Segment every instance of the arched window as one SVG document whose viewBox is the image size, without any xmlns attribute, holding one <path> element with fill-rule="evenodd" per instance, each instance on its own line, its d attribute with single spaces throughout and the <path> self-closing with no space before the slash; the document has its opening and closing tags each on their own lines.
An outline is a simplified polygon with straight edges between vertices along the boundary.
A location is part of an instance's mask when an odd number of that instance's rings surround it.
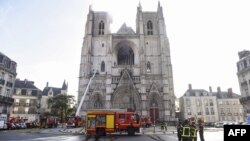
<svg viewBox="0 0 250 141">
<path fill-rule="evenodd" d="M 105 72 L 105 65 L 104 61 L 102 61 L 101 66 L 101 72 Z"/>
<path fill-rule="evenodd" d="M 149 61 L 147 63 L 146 69 L 147 67 L 146 71 L 148 72 L 151 72 L 151 65 Z"/>
<path fill-rule="evenodd" d="M 133 65 L 134 63 L 134 53 L 132 49 L 130 47 L 126 46 L 122 46 L 118 51 L 118 65 Z"/>
<path fill-rule="evenodd" d="M 147 23 L 147 34 L 149 35 L 153 35 L 153 25 L 152 21 L 149 20 Z"/>
<path fill-rule="evenodd" d="M 98 100 L 97 98 L 96 101 L 94 103 L 94 108 L 97 109 L 101 109 L 103 107 L 102 102 L 98 96 Z"/>
<path fill-rule="evenodd" d="M 99 35 L 104 35 L 104 22 L 102 20 L 99 24 Z"/>
</svg>

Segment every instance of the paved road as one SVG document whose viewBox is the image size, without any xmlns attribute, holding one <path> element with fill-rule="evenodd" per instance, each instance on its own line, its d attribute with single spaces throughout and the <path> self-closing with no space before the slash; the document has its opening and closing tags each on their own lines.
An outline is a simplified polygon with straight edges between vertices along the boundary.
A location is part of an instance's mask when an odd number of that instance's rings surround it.
<svg viewBox="0 0 250 141">
<path fill-rule="evenodd" d="M 0 131 L 0 141 L 81 141 L 85 140 L 85 135 L 79 134 L 74 134 L 73 132 L 69 133 L 63 132 L 60 131 L 64 128 L 57 128 L 53 129 L 34 129 L 14 130 L 10 130 Z M 169 128 L 168 132 L 163 133 L 162 131 L 161 133 L 159 128 L 155 128 L 156 132 L 154 134 L 154 128 L 147 128 L 149 129 L 145 129 L 145 134 L 138 134 L 134 136 L 127 136 L 127 134 L 116 134 L 116 135 L 100 138 L 99 141 L 112 141 L 110 140 L 117 141 L 177 141 L 177 137 L 175 132 L 172 132 L 176 129 L 172 128 L 173 129 Z M 209 141 L 223 141 L 223 128 L 210 128 L 205 130 L 205 139 Z M 94 138 L 92 138 L 87 141 L 94 141 Z M 70 131 L 78 130 L 80 129 L 73 129 Z"/>
<path fill-rule="evenodd" d="M 85 136 L 83 135 L 66 135 L 52 134 L 34 133 L 27 133 L 9 132 L 0 132 L 0 141 L 83 141 L 85 140 Z M 98 141 L 112 141 L 110 140 L 117 141 L 164 141 L 157 135 L 142 135 L 128 136 L 125 134 L 121 134 L 123 135 L 117 135 L 105 137 L 100 138 Z M 96 139 L 92 138 L 87 141 L 93 141 Z M 177 141 L 175 140 L 170 140 L 173 141 Z"/>
</svg>

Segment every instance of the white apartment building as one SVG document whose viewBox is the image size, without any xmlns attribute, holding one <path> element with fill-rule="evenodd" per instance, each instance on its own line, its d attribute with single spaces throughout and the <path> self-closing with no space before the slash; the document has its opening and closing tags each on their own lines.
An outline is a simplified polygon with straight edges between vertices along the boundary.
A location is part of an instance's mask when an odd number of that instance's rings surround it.
<svg viewBox="0 0 250 141">
<path fill-rule="evenodd" d="M 190 85 L 189 83 L 189 88 L 180 99 L 180 103 L 181 119 L 187 119 L 191 117 L 199 118 L 203 118 L 206 124 L 211 124 L 219 120 L 218 110 L 217 105 L 216 96 L 215 96 L 211 93 L 205 90 L 201 89 L 192 89 L 191 83 Z"/>
<path fill-rule="evenodd" d="M 213 93 L 217 97 L 217 101 L 219 116 L 219 120 L 222 121 L 232 121 L 243 122 L 245 121 L 244 117 L 244 113 L 243 106 L 240 102 L 239 99 L 240 99 L 240 95 L 233 93 L 232 89 L 230 88 L 229 87 L 228 91 L 221 91 L 219 86 L 217 89 L 217 92 Z"/>
<path fill-rule="evenodd" d="M 66 96 L 68 89 L 68 83 L 67 85 L 65 81 L 64 80 L 62 87 L 53 87 L 49 86 L 49 84 L 47 81 L 46 87 L 43 89 L 41 99 L 41 106 L 40 111 L 41 115 L 46 114 L 44 113 L 49 113 L 51 111 L 47 101 L 48 101 L 48 99 L 55 96 L 61 94 L 65 94 Z"/>
<path fill-rule="evenodd" d="M 14 85 L 17 73 L 16 72 L 17 63 L 15 62 L 2 53 L 0 51 L 0 116 L 4 115 L 5 117 L 9 116 L 11 109 L 11 105 L 13 104 L 14 100 L 12 97 L 12 94 L 14 90 Z"/>
<path fill-rule="evenodd" d="M 11 117 L 16 118 L 20 118 L 28 122 L 31 122 L 36 120 L 39 119 L 40 99 L 41 94 L 41 90 L 37 88 L 34 84 L 34 81 L 30 81 L 26 79 L 24 80 L 17 79 L 15 82 L 15 87 L 13 95 L 14 103 L 12 106 L 13 109 L 12 110 Z"/>
<path fill-rule="evenodd" d="M 243 105 L 246 116 L 250 116 L 250 51 L 248 50 L 245 50 L 238 52 L 239 60 L 237 63 L 237 73 L 240 89 L 242 98 L 240 100 L 241 104 Z"/>
</svg>

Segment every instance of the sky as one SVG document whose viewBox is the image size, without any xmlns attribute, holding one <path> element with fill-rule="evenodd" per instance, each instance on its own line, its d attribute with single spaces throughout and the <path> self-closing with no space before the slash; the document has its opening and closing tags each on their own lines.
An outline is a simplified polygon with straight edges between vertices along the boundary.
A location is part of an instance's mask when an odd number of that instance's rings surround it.
<svg viewBox="0 0 250 141">
<path fill-rule="evenodd" d="M 53 87 L 61 87 L 64 80 L 68 83 L 68 93 L 77 96 L 78 86 L 78 81 L 81 50 L 83 41 L 85 24 L 90 4 L 94 11 L 107 11 L 112 17 L 113 21 L 111 28 L 113 33 L 117 32 L 120 27 L 124 22 L 135 30 L 136 12 L 139 0 L 0 0 L 0 51 L 16 62 L 17 62 L 17 78 L 34 81 L 36 86 L 41 90 L 45 87 L 47 82 Z M 204 89 L 208 91 L 210 85 L 213 91 L 217 91 L 217 87 L 221 87 L 221 91 L 227 91 L 228 88 L 232 88 L 235 93 L 240 94 L 238 81 L 236 64 L 239 59 L 238 54 L 239 51 L 250 49 L 250 2 L 247 0 L 160 0 L 164 15 L 167 32 L 170 44 L 171 61 L 173 69 L 174 89 L 175 95 L 178 97 L 182 96 L 188 88 L 188 84 L 192 84 L 192 89 Z M 140 0 L 143 11 L 157 11 L 158 0 Z"/>
</svg>

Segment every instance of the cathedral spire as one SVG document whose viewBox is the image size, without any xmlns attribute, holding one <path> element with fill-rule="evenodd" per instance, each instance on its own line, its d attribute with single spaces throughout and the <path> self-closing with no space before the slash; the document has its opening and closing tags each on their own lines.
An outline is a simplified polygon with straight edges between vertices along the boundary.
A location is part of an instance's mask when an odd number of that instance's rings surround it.
<svg viewBox="0 0 250 141">
<path fill-rule="evenodd" d="M 163 13 L 162 8 L 160 2 L 160 0 L 158 0 L 158 4 L 157 11 L 160 17 L 163 18 Z"/>
<path fill-rule="evenodd" d="M 64 90 L 67 90 L 68 86 L 65 81 L 65 79 L 62 86 L 63 91 Z"/>
<path fill-rule="evenodd" d="M 157 9 L 158 11 L 161 10 L 161 5 L 159 0 L 158 1 L 158 8 Z"/>
<path fill-rule="evenodd" d="M 89 5 L 89 12 L 94 10 L 92 10 L 92 5 Z"/>
<path fill-rule="evenodd" d="M 139 0 L 138 10 L 141 11 L 142 11 L 142 9 L 141 2 Z"/>
</svg>

